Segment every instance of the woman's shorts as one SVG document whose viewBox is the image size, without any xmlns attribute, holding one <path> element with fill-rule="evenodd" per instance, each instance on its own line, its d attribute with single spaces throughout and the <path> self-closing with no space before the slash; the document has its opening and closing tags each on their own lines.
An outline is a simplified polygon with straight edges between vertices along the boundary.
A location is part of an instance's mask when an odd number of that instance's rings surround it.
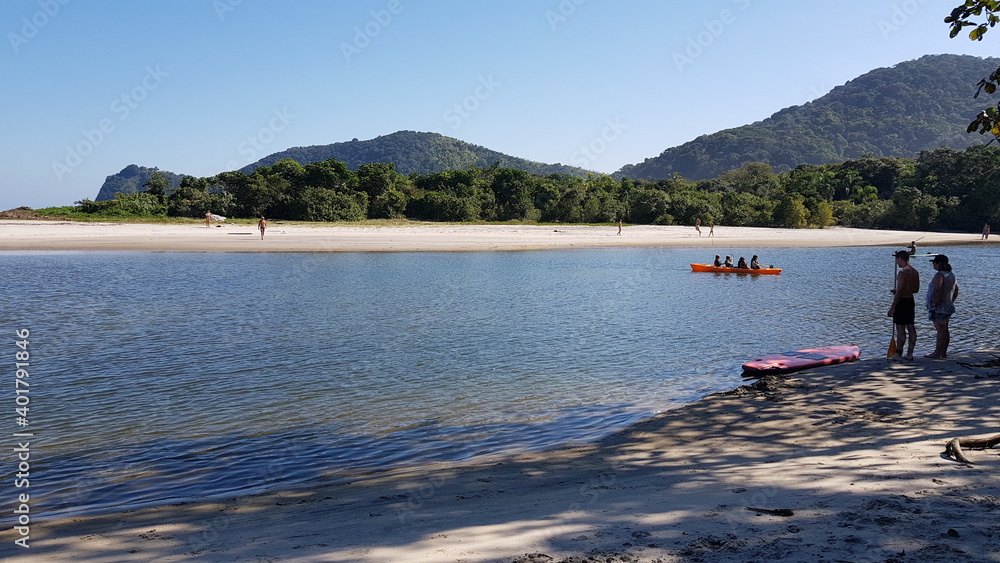
<svg viewBox="0 0 1000 563">
<path fill-rule="evenodd" d="M 915 302 L 913 298 L 900 298 L 898 301 L 894 310 L 893 319 L 893 323 L 900 325 L 910 325 L 915 323 Z"/>
<path fill-rule="evenodd" d="M 933 322 L 948 322 L 952 314 L 950 313 L 938 313 L 932 310 L 933 311 L 929 311 L 929 320 Z"/>
</svg>

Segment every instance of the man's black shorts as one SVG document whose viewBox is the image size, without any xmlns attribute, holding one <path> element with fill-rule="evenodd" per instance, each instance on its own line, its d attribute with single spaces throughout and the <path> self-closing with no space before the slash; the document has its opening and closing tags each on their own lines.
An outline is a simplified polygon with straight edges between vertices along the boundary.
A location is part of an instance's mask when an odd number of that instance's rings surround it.
<svg viewBox="0 0 1000 563">
<path fill-rule="evenodd" d="M 893 323 L 901 325 L 915 324 L 915 300 L 912 298 L 900 298 L 898 301 L 894 310 L 893 319 Z"/>
</svg>

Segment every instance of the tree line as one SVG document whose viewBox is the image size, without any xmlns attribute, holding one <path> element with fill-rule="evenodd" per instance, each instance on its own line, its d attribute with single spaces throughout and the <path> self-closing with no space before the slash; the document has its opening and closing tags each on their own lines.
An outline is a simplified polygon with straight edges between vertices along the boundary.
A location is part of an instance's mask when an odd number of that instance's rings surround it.
<svg viewBox="0 0 1000 563">
<path fill-rule="evenodd" d="M 211 177 L 184 177 L 179 187 L 171 190 L 166 176 L 154 172 L 140 193 L 118 194 L 112 201 L 77 201 L 80 212 L 125 216 L 151 216 L 203 217 L 206 211 L 233 217 L 315 221 L 352 221 L 401 218 L 432 221 L 467 222 L 631 223 L 668 225 L 701 223 L 737 226 L 804 228 L 836 225 L 869 228 L 977 231 L 985 222 L 1000 223 L 1000 148 L 977 144 L 964 150 L 941 148 L 922 151 L 917 158 L 864 157 L 835 164 L 803 166 L 778 174 L 767 164 L 752 161 L 709 180 L 691 181 L 678 176 L 653 182 L 599 175 L 582 178 L 566 175 L 538 175 L 497 165 L 425 174 L 400 175 L 392 163 L 363 164 L 353 171 L 343 162 L 328 160 L 303 165 L 289 158 L 250 172 L 230 171 Z"/>
</svg>

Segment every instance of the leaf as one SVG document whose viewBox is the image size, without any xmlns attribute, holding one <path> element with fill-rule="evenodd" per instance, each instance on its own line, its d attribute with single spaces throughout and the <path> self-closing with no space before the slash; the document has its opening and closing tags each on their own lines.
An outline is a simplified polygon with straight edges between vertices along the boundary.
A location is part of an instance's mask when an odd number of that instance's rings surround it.
<svg viewBox="0 0 1000 563">
<path fill-rule="evenodd" d="M 997 88 L 996 84 L 991 83 L 987 83 L 984 88 L 987 93 L 991 94 L 995 93 Z"/>
<path fill-rule="evenodd" d="M 971 133 L 975 132 L 978 128 L 979 121 L 977 120 L 976 120 L 969 125 L 967 129 L 967 133 Z"/>
</svg>

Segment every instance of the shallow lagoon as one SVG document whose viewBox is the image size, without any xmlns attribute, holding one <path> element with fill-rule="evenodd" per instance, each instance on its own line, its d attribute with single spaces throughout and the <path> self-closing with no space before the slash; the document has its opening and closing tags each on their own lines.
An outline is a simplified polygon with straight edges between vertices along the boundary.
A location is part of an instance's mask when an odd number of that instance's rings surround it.
<svg viewBox="0 0 1000 563">
<path fill-rule="evenodd" d="M 31 429 L 34 433 L 32 491 L 41 517 L 104 511 L 281 487 L 319 477 L 337 477 L 357 470 L 546 447 L 597 438 L 651 414 L 743 383 L 739 365 L 759 354 L 841 342 L 860 345 L 864 357 L 883 356 L 892 331 L 887 311 L 894 267 L 888 248 L 746 249 L 719 247 L 719 254 L 761 255 L 761 261 L 786 268 L 782 276 L 746 276 L 691 273 L 688 263 L 712 261 L 705 249 L 633 248 L 523 252 L 285 254 L 0 252 L 9 303 L 2 315 L 4 330 L 31 329 Z M 999 317 L 995 294 L 1000 280 L 985 246 L 947 247 L 962 289 L 953 323 L 953 350 L 996 347 L 996 338 L 983 330 Z M 918 320 L 918 350 L 930 351 L 934 334 L 929 321 Z M 918 304 L 933 271 L 926 259 L 914 259 L 923 279 Z"/>
</svg>

